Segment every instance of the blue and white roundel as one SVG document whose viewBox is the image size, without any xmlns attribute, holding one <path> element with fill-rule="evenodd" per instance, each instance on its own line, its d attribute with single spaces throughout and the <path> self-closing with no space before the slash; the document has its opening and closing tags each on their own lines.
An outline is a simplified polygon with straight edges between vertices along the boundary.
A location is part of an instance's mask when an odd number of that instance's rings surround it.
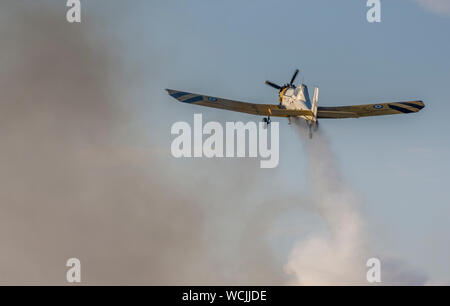
<svg viewBox="0 0 450 306">
<path fill-rule="evenodd" d="M 378 109 L 382 109 L 383 107 L 383 105 L 377 104 L 378 105 L 374 105 L 373 108 Z"/>
<path fill-rule="evenodd" d="M 213 102 L 217 101 L 217 99 L 213 97 L 208 97 L 208 100 Z"/>
</svg>

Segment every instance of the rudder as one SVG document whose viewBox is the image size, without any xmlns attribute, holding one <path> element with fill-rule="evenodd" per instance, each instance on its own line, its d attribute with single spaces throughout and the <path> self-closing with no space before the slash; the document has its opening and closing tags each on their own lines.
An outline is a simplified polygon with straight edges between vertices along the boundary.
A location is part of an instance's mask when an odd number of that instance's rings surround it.
<svg viewBox="0 0 450 306">
<path fill-rule="evenodd" d="M 314 92 L 312 104 L 311 110 L 314 116 L 314 118 L 316 121 L 317 117 L 318 102 L 319 88 L 317 87 L 315 87 Z"/>
</svg>

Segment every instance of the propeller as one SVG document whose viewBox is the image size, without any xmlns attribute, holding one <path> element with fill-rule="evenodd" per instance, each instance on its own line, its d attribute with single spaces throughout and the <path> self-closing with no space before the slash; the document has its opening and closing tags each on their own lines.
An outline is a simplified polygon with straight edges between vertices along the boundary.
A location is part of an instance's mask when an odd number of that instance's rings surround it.
<svg viewBox="0 0 450 306">
<path fill-rule="evenodd" d="M 281 91 L 283 89 L 287 87 L 292 87 L 295 80 L 299 72 L 299 68 L 298 70 L 297 68 L 293 75 L 289 84 L 285 84 L 284 86 L 280 86 L 272 82 L 268 81 L 264 82 L 268 85 L 272 87 Z"/>
<path fill-rule="evenodd" d="M 279 90 L 283 88 L 282 87 L 276 84 L 269 81 L 266 81 L 265 83 L 270 86 L 274 88 L 279 89 Z"/>
<path fill-rule="evenodd" d="M 296 69 L 295 73 L 294 74 L 291 79 L 290 83 L 288 84 L 293 85 L 294 82 L 296 77 L 297 77 L 298 73 L 299 73 L 299 69 Z"/>
</svg>

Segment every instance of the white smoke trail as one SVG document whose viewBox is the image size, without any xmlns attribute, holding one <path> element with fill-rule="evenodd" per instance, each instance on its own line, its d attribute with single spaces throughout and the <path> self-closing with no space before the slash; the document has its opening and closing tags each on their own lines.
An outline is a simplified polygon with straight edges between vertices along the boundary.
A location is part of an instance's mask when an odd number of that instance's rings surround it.
<svg viewBox="0 0 450 306">
<path fill-rule="evenodd" d="M 297 121 L 296 126 L 302 137 L 307 152 L 309 169 L 308 174 L 309 187 L 313 194 L 314 204 L 318 214 L 322 217 L 326 224 L 327 228 L 324 232 L 310 236 L 307 240 L 297 243 L 290 255 L 289 261 L 285 268 L 286 272 L 295 276 L 293 284 L 304 285 L 323 285 L 356 284 L 361 283 L 365 278 L 365 262 L 366 254 L 365 250 L 364 225 L 358 207 L 361 200 L 351 188 L 344 182 L 337 169 L 325 135 L 321 132 L 315 133 L 313 140 L 309 140 L 304 127 Z"/>
<path fill-rule="evenodd" d="M 315 134 L 313 139 L 308 139 L 306 128 L 297 120 L 296 126 L 302 138 L 307 154 L 309 168 L 308 175 L 315 210 L 325 222 L 327 228 L 322 232 L 313 234 L 304 241 L 298 242 L 290 254 L 288 262 L 285 266 L 285 271 L 294 277 L 292 284 L 297 285 L 356 285 L 367 284 L 366 275 L 367 270 L 366 265 L 367 260 L 375 255 L 370 248 L 370 242 L 366 233 L 364 218 L 360 210 L 362 199 L 343 179 L 337 167 L 326 136 L 320 131 Z M 425 278 L 415 272 L 406 272 L 405 267 L 387 258 L 382 259 L 388 269 L 382 270 L 382 284 L 424 284 Z"/>
</svg>

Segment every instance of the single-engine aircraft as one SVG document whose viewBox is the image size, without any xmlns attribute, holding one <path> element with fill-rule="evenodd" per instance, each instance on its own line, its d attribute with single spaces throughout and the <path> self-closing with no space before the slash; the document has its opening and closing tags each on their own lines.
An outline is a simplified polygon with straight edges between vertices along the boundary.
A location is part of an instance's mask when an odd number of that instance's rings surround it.
<svg viewBox="0 0 450 306">
<path fill-rule="evenodd" d="M 355 118 L 373 116 L 414 113 L 420 111 L 424 106 L 423 101 L 389 102 L 384 103 L 347 106 L 319 107 L 318 102 L 319 88 L 315 87 L 312 102 L 310 99 L 308 88 L 305 84 L 294 85 L 294 82 L 299 72 L 298 68 L 293 75 L 289 83 L 281 86 L 269 81 L 265 81 L 267 85 L 279 90 L 279 104 L 259 104 L 236 101 L 205 95 L 197 94 L 169 89 L 166 89 L 169 95 L 181 102 L 228 110 L 256 115 L 265 116 L 263 119 L 267 126 L 271 123 L 271 116 L 280 117 L 287 117 L 290 123 L 292 117 L 299 117 L 305 120 L 309 128 L 309 137 L 312 138 L 312 132 L 317 130 L 319 125 L 318 119 L 332 119 Z"/>
</svg>

